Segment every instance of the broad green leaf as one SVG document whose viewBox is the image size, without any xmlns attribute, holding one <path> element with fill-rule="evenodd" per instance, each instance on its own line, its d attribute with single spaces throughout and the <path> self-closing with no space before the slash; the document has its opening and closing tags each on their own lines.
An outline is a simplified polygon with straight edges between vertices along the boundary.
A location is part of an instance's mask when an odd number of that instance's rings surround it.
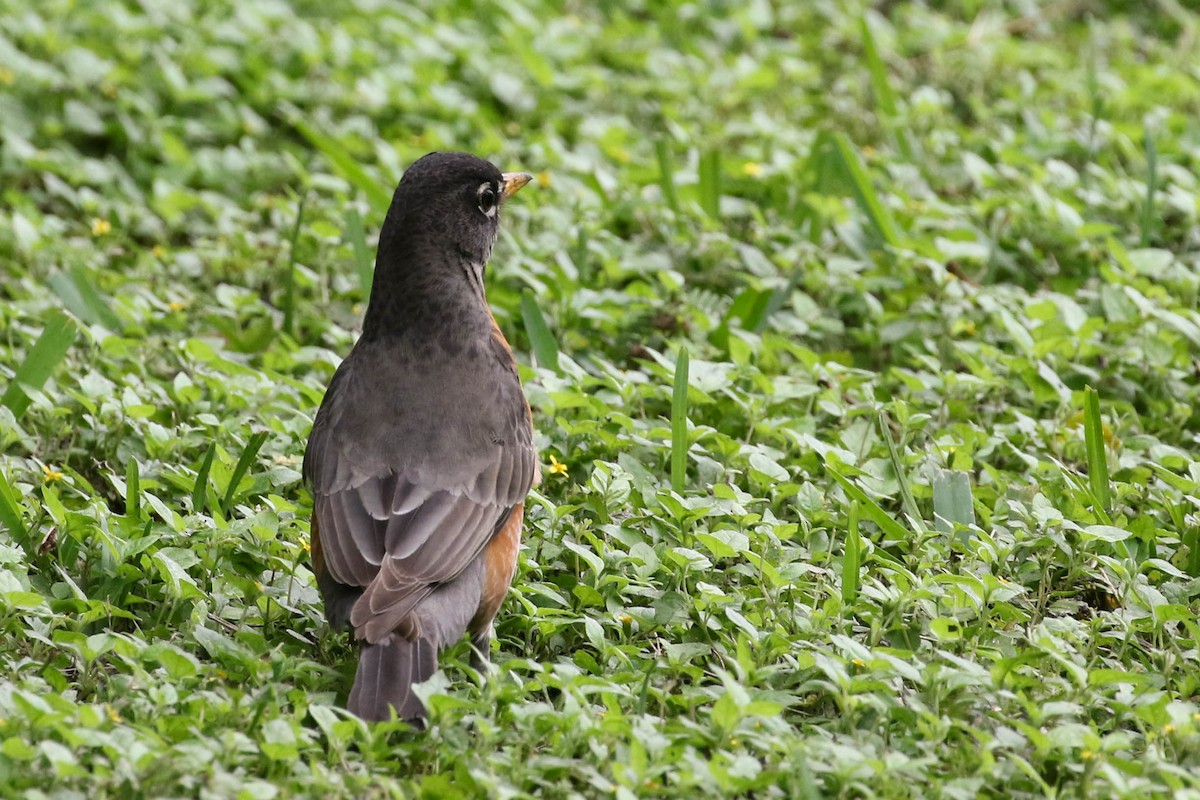
<svg viewBox="0 0 1200 800">
<path fill-rule="evenodd" d="M 934 473 L 932 487 L 936 528 L 944 532 L 951 532 L 955 524 L 968 527 L 975 525 L 975 513 L 970 478 L 966 472 L 938 469 Z"/>
</svg>

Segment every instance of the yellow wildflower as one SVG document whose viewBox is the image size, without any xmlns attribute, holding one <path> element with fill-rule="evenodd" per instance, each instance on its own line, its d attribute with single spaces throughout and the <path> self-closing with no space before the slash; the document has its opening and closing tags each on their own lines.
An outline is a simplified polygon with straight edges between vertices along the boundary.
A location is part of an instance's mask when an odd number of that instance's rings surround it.
<svg viewBox="0 0 1200 800">
<path fill-rule="evenodd" d="M 743 165 L 742 170 L 744 174 L 750 177 L 756 178 L 762 175 L 764 170 L 761 164 L 756 162 L 748 162 Z"/>
<path fill-rule="evenodd" d="M 110 233 L 112 228 L 111 224 L 108 220 L 99 218 L 93 218 L 91 222 L 91 230 L 93 235 L 98 237 Z"/>
<path fill-rule="evenodd" d="M 183 302 L 177 300 L 173 300 L 168 303 L 168 308 L 173 312 L 179 312 L 183 310 L 186 306 Z"/>
<path fill-rule="evenodd" d="M 106 703 L 106 708 L 109 719 L 114 723 L 121 723 L 123 720 L 119 713 L 110 705 Z"/>
<path fill-rule="evenodd" d="M 1081 759 L 1085 761 L 1091 760 L 1095 755 L 1092 751 L 1088 750 L 1083 750 L 1081 753 Z"/>
<path fill-rule="evenodd" d="M 64 477 L 62 472 L 53 469 L 46 465 L 42 465 L 42 469 L 44 474 L 44 482 L 49 483 L 55 482 L 60 480 Z"/>
<path fill-rule="evenodd" d="M 618 616 L 618 620 L 623 624 L 628 624 L 632 622 L 632 617 L 628 614 L 623 613 Z"/>
<path fill-rule="evenodd" d="M 166 253 L 165 248 L 161 245 L 155 245 L 151 250 L 151 254 L 156 258 L 160 259 L 164 257 Z"/>
<path fill-rule="evenodd" d="M 1172 724 L 1168 724 L 1163 727 L 1163 733 L 1166 735 L 1170 735 L 1176 732 L 1176 726 Z"/>
<path fill-rule="evenodd" d="M 544 189 L 551 187 L 551 176 L 549 172 L 545 171 L 542 171 L 536 174 L 536 179 L 538 186 Z"/>
<path fill-rule="evenodd" d="M 547 471 L 552 474 L 565 475 L 568 473 L 568 468 L 566 464 L 559 461 L 554 455 L 550 455 L 550 464 L 547 468 Z"/>
<path fill-rule="evenodd" d="M 861 667 L 865 667 L 865 661 L 859 658 L 853 658 L 852 663 L 856 666 Z"/>
</svg>

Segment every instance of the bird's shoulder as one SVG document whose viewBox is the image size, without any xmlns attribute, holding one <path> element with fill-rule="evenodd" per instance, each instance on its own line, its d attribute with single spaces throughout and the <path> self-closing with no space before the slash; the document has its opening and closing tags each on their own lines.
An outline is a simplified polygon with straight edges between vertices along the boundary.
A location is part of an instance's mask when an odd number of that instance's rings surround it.
<svg viewBox="0 0 1200 800">
<path fill-rule="evenodd" d="M 414 476 L 441 473 L 447 486 L 466 481 L 495 461 L 532 458 L 532 438 L 526 401 L 510 353 L 488 337 L 473 336 L 462 349 L 450 352 L 423 348 L 419 342 L 360 341 L 335 373 L 315 421 L 305 460 L 305 475 L 318 490 L 335 490 L 349 462 L 358 474 L 406 474 Z"/>
</svg>

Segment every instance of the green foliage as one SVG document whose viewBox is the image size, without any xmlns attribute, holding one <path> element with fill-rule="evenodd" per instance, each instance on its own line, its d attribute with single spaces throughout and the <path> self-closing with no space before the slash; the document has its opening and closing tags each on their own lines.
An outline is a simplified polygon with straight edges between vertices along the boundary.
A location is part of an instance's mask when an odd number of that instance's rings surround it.
<svg viewBox="0 0 1200 800">
<path fill-rule="evenodd" d="M 544 2 L 134 3 L 0 0 L 0 776 L 6 796 L 85 797 L 1200 797 L 1200 481 L 1197 352 L 1200 347 L 1200 87 L 1195 78 L 1197 16 L 1183 4 L 965 3 L 657 3 L 556 5 Z M 494 668 L 477 681 L 460 646 L 425 689 L 434 719 L 427 733 L 363 724 L 340 711 L 352 675 L 352 643 L 325 626 L 305 547 L 311 502 L 300 476 L 302 450 L 324 389 L 355 335 L 371 283 L 373 244 L 398 175 L 431 149 L 465 149 L 540 176 L 509 205 L 487 280 L 498 324 L 518 352 L 544 458 L 514 589 L 498 621 Z"/>
</svg>

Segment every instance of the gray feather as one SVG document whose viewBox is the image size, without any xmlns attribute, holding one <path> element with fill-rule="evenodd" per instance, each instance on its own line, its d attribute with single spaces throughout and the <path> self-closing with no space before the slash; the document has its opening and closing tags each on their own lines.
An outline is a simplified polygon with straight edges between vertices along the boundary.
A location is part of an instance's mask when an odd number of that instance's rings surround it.
<svg viewBox="0 0 1200 800">
<path fill-rule="evenodd" d="M 424 639 L 408 641 L 396 636 L 386 641 L 378 644 L 366 644 L 361 649 L 354 683 L 347 704 L 348 710 L 366 721 L 378 721 L 390 719 L 393 709 L 399 718 L 421 725 L 426 715 L 426 710 L 412 689 L 413 685 L 429 679 L 437 669 L 437 646 Z"/>
</svg>

